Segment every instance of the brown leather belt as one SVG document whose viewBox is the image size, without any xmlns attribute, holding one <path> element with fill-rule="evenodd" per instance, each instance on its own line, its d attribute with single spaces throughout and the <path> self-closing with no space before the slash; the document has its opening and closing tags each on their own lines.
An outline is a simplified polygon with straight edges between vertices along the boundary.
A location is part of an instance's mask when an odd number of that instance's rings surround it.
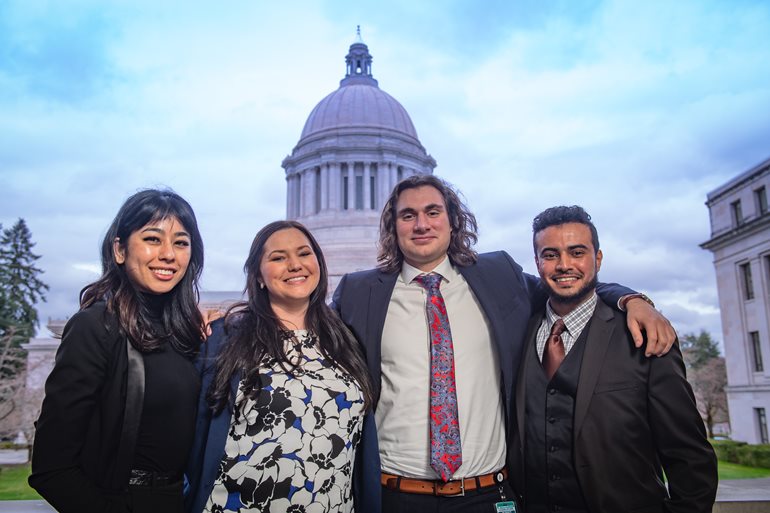
<svg viewBox="0 0 770 513">
<path fill-rule="evenodd" d="M 446 482 L 434 480 L 423 480 L 403 477 L 386 473 L 381 473 L 381 485 L 389 489 L 409 493 L 422 494 L 426 494 L 438 496 L 460 496 L 467 492 L 496 485 L 502 483 L 507 477 L 507 469 L 502 469 L 500 471 L 484 475 Z"/>
</svg>

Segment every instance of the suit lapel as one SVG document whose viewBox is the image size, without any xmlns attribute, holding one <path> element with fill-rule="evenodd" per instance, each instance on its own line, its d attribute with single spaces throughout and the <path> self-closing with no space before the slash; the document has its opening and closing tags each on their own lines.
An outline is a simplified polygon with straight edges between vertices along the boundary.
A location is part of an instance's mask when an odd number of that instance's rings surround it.
<svg viewBox="0 0 770 513">
<path fill-rule="evenodd" d="M 501 297 L 496 283 L 485 280 L 485 276 L 494 279 L 495 275 L 488 272 L 481 272 L 479 264 L 467 266 L 457 266 L 457 269 L 465 279 L 477 300 L 489 324 L 490 333 L 497 352 L 502 381 L 503 394 L 506 416 L 506 421 L 510 424 L 511 414 L 511 394 L 513 390 L 513 366 L 506 363 L 513 361 L 513 349 L 510 341 L 511 333 L 505 333 L 500 301 Z"/>
<path fill-rule="evenodd" d="M 381 355 L 382 337 L 389 304 L 398 275 L 398 273 L 377 273 L 376 277 L 370 282 L 367 313 L 366 336 L 365 341 L 370 345 L 367 349 L 367 354 L 372 356 L 368 360 L 371 375 L 379 393 L 381 374 Z"/>
<path fill-rule="evenodd" d="M 576 397 L 573 433 L 573 442 L 577 441 L 582 424 L 585 419 L 596 384 L 604 362 L 605 356 L 614 332 L 614 325 L 611 321 L 614 317 L 614 312 L 599 299 L 590 324 L 581 365 Z"/>
</svg>

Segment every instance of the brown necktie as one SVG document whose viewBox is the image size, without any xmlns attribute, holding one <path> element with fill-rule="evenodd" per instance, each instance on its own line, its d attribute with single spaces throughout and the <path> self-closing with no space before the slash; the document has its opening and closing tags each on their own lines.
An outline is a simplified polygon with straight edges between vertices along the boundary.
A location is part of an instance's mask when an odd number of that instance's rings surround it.
<svg viewBox="0 0 770 513">
<path fill-rule="evenodd" d="M 542 361 L 543 368 L 549 381 L 550 381 L 563 360 L 565 356 L 565 350 L 561 335 L 566 330 L 566 326 L 560 317 L 553 325 L 545 346 Z"/>
</svg>

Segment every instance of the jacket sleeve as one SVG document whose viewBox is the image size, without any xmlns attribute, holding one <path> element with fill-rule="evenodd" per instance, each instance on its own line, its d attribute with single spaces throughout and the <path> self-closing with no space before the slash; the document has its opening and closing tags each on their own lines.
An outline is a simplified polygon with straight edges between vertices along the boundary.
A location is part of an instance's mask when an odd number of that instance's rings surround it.
<svg viewBox="0 0 770 513">
<path fill-rule="evenodd" d="M 332 300 L 329 306 L 339 315 L 341 312 L 341 300 L 343 292 L 343 289 L 346 283 L 348 275 L 344 274 L 341 279 L 333 294 Z"/>
<path fill-rule="evenodd" d="M 220 319 L 212 323 L 212 333 L 201 347 L 196 363 L 201 379 L 201 387 L 195 424 L 195 432 L 185 474 L 189 486 L 185 493 L 185 509 L 189 512 L 202 512 L 211 490 L 222 456 L 230 421 L 230 411 L 227 407 L 215 417 L 208 404 L 207 395 L 214 379 L 216 359 L 225 337 L 224 328 L 224 319 Z"/>
<path fill-rule="evenodd" d="M 625 286 L 613 283 L 598 283 L 596 289 L 598 296 L 614 310 L 619 311 L 618 306 L 618 301 L 622 296 L 636 293 L 636 291 Z M 542 284 L 542 280 L 538 277 L 526 273 L 522 273 L 526 288 L 528 292 L 532 309 L 534 311 L 544 308 L 548 296 L 545 288 Z"/>
<path fill-rule="evenodd" d="M 649 421 L 661 463 L 667 476 L 670 499 L 665 500 L 667 511 L 681 513 L 711 513 L 717 488 L 717 462 L 713 449 L 707 439 L 703 422 L 698 411 L 692 390 L 686 379 L 684 365 L 678 343 L 667 355 L 651 360 L 648 389 Z"/>
<path fill-rule="evenodd" d="M 110 496 L 101 491 L 84 471 L 82 455 L 91 423 L 98 422 L 100 396 L 106 380 L 111 376 L 112 346 L 117 340 L 107 332 L 100 315 L 86 309 L 76 314 L 65 327 L 53 370 L 46 381 L 45 396 L 37 423 L 33 448 L 32 469 L 29 484 L 60 512 L 67 513 L 122 511 L 126 503 L 120 496 Z M 111 449 L 103 447 L 103 452 Z"/>
</svg>

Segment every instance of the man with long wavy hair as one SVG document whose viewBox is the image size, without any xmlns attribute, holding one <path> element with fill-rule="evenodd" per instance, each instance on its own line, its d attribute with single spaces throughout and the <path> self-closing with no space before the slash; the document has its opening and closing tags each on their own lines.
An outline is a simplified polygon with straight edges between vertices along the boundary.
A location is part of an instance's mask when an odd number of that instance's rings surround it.
<svg viewBox="0 0 770 513">
<path fill-rule="evenodd" d="M 377 269 L 344 275 L 334 295 L 333 305 L 364 347 L 378 402 L 366 422 L 355 468 L 354 490 L 365 512 L 482 511 L 513 511 L 515 497 L 506 471 L 507 440 L 514 426 L 512 394 L 530 312 L 544 304 L 547 296 L 536 277 L 526 274 L 506 252 L 479 254 L 472 249 L 477 240 L 477 221 L 450 185 L 434 175 L 414 175 L 397 184 L 382 211 Z M 649 355 L 666 352 L 676 337 L 668 321 L 631 290 L 617 285 L 598 285 L 598 293 L 607 303 L 628 308 L 628 324 L 636 342 L 642 344 L 641 328 L 646 331 Z"/>
</svg>

